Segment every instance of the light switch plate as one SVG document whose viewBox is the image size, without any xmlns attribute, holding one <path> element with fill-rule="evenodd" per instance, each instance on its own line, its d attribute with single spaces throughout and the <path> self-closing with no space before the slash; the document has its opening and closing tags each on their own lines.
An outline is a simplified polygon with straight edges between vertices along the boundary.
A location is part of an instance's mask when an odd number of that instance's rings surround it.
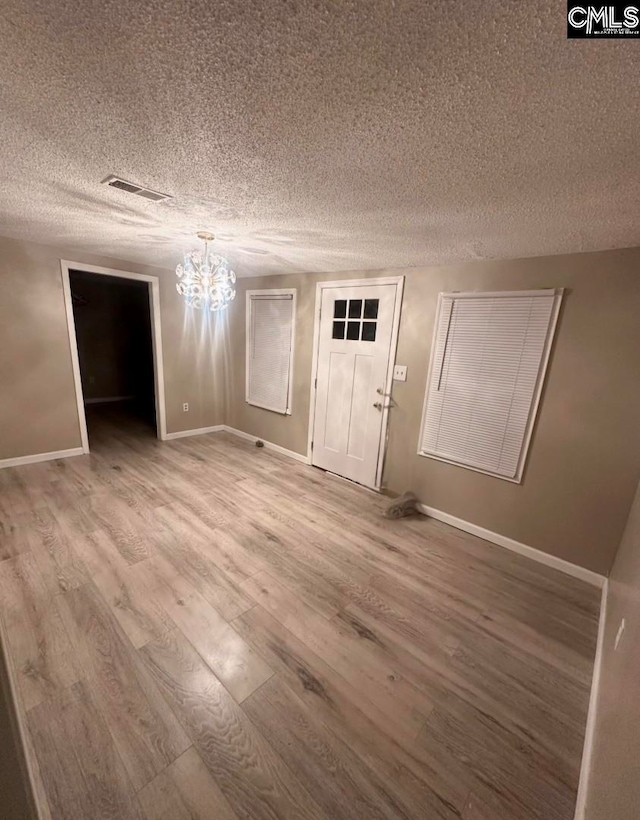
<svg viewBox="0 0 640 820">
<path fill-rule="evenodd" d="M 393 379 L 396 381 L 406 381 L 407 377 L 407 366 L 399 365 L 395 365 L 394 368 Z"/>
</svg>

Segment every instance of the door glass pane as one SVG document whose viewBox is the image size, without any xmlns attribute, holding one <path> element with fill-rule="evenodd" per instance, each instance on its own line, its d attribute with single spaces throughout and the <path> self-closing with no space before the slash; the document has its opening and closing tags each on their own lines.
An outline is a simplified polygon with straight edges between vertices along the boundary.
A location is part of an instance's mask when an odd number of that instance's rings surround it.
<svg viewBox="0 0 640 820">
<path fill-rule="evenodd" d="M 333 326 L 332 339 L 345 339 L 345 326 L 347 324 L 343 321 L 334 321 Z"/>
<path fill-rule="evenodd" d="M 349 321 L 347 324 L 347 340 L 359 340 L 360 334 L 360 321 Z"/>
<path fill-rule="evenodd" d="M 347 300 L 336 300 L 334 303 L 334 318 L 346 318 Z"/>
<path fill-rule="evenodd" d="M 364 319 L 369 319 L 373 320 L 377 319 L 378 311 L 379 299 L 366 299 L 364 305 Z"/>
<path fill-rule="evenodd" d="M 363 300 L 361 299 L 353 299 L 349 301 L 349 318 L 355 319 L 359 319 L 361 317 Z"/>
<path fill-rule="evenodd" d="M 375 341 L 376 335 L 376 322 L 370 322 L 364 321 L 362 328 L 362 341 Z"/>
</svg>

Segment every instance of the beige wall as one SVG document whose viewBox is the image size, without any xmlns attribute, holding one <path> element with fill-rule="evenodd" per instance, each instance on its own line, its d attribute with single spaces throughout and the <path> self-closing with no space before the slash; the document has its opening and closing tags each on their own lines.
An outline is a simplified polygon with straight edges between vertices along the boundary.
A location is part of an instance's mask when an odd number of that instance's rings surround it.
<svg viewBox="0 0 640 820">
<path fill-rule="evenodd" d="M 171 432 L 219 424 L 223 422 L 224 360 L 225 345 L 219 340 L 223 324 L 215 318 L 198 313 L 187 314 L 175 289 L 175 274 L 170 271 L 97 256 L 74 253 L 73 249 L 52 247 L 0 238 L 0 460 L 79 447 L 81 443 L 67 330 L 60 265 L 62 259 L 159 276 L 160 288 L 167 417 L 167 430 Z M 190 402 L 190 413 L 182 413 L 182 402 Z"/>
<path fill-rule="evenodd" d="M 414 490 L 425 504 L 603 574 L 610 569 L 640 473 L 640 440 L 633 437 L 640 415 L 640 248 L 609 252 L 506 261 L 476 262 L 447 267 L 332 275 L 285 275 L 241 280 L 237 298 L 229 313 L 232 368 L 227 402 L 226 423 L 302 454 L 307 451 L 315 283 L 322 280 L 405 273 L 406 280 L 396 363 L 408 365 L 408 382 L 394 384 L 395 407 L 391 416 L 384 482 L 391 491 Z M 416 455 L 437 298 L 440 291 L 525 289 L 544 287 L 567 288 L 523 483 L 519 485 Z M 245 337 L 245 289 L 296 287 L 298 298 L 293 406 L 291 417 L 248 406 L 244 400 Z"/>
<path fill-rule="evenodd" d="M 594 747 L 587 799 L 586 820 L 635 820 L 640 814 L 640 484 L 610 578 L 605 635 L 604 639 Z M 614 649 L 616 635 L 623 616 L 627 622 L 618 650 Z"/>
<path fill-rule="evenodd" d="M 341 279 L 403 272 L 406 277 L 397 362 L 408 365 L 408 382 L 395 384 L 384 480 L 391 492 L 413 489 L 426 504 L 603 574 L 610 569 L 640 472 L 640 441 L 633 437 L 640 411 L 640 248 L 609 252 L 508 261 L 477 262 L 447 267 L 346 274 Z M 339 277 L 319 274 L 289 275 L 240 280 L 237 299 L 227 313 L 218 316 L 186 311 L 176 292 L 174 272 L 35 244 L 0 238 L 0 459 L 79 447 L 80 440 L 60 272 L 60 258 L 156 275 L 160 278 L 168 432 L 226 423 L 302 454 L 307 451 L 315 282 Z M 519 485 L 416 455 L 437 295 L 444 290 L 524 289 L 559 285 L 567 289 L 523 483 Z M 244 398 L 245 340 L 245 289 L 295 286 L 298 290 L 293 412 L 287 417 L 246 405 Z M 190 413 L 181 412 L 184 401 L 190 402 Z"/>
</svg>

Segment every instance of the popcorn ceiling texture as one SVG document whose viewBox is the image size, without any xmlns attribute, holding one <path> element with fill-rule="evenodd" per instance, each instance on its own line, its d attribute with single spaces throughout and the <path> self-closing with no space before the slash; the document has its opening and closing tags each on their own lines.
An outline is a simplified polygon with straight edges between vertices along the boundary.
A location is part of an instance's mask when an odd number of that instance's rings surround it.
<svg viewBox="0 0 640 820">
<path fill-rule="evenodd" d="M 331 271 L 439 264 L 474 258 L 528 256 L 640 245 L 638 137 L 640 49 L 634 39 L 567 41 L 565 3 L 556 1 L 451 0 L 183 0 L 2 0 L 0 7 L 0 234 L 171 268 L 194 243 L 196 230 L 211 229 L 240 275 L 302 271 Z M 110 172 L 175 197 L 158 205 L 99 184 Z"/>
</svg>

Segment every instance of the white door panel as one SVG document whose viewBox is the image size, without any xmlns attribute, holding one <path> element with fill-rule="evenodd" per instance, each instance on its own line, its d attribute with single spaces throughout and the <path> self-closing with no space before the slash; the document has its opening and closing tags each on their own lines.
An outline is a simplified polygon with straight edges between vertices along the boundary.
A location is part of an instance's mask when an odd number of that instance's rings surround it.
<svg viewBox="0 0 640 820">
<path fill-rule="evenodd" d="M 371 396 L 376 390 L 376 386 L 373 382 L 374 368 L 374 357 L 355 353 L 354 362 L 351 411 L 349 422 L 349 429 L 346 450 L 348 456 L 363 460 L 365 458 L 367 441 L 366 433 L 367 427 L 362 423 L 367 417 Z"/>
<path fill-rule="evenodd" d="M 383 419 L 384 391 L 387 380 L 396 294 L 395 284 L 323 288 L 318 353 L 316 400 L 313 439 L 313 464 L 368 486 L 375 486 Z"/>
<path fill-rule="evenodd" d="M 322 443 L 326 449 L 339 454 L 344 450 L 346 441 L 346 426 L 348 422 L 348 408 L 342 398 L 348 390 L 350 363 L 348 355 L 343 352 L 330 351 L 326 378 L 327 405 L 326 410 L 325 424 L 322 429 Z"/>
</svg>

